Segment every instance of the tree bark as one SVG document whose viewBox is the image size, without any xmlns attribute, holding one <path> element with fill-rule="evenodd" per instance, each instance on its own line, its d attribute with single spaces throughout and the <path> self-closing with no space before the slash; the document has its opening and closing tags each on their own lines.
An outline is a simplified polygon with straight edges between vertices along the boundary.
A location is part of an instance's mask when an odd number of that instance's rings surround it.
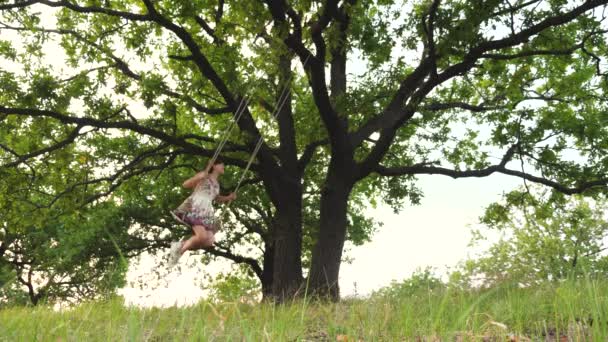
<svg viewBox="0 0 608 342">
<path fill-rule="evenodd" d="M 272 241 L 265 244 L 263 259 L 263 270 L 262 274 L 260 278 L 262 288 L 262 292 L 263 300 L 267 299 L 272 297 L 272 293 L 274 266 L 274 247 Z"/>
<path fill-rule="evenodd" d="M 309 291 L 313 296 L 338 300 L 340 295 L 338 281 L 344 243 L 346 238 L 348 201 L 355 179 L 356 164 L 354 158 L 354 151 L 346 136 L 342 136 L 340 140 L 336 138 L 332 144 L 332 155 L 324 187 L 321 195 L 320 210 L 320 225 L 319 234 L 313 251 L 311 268 L 307 285 Z M 347 91 L 347 76 L 346 72 L 348 31 L 350 19 L 343 7 L 337 12 L 337 27 L 339 34 L 330 51 L 332 58 L 330 68 L 330 80 L 331 98 L 333 105 L 340 112 L 340 99 Z M 344 127 L 348 127 L 348 115 L 340 115 L 339 120 Z"/>
<path fill-rule="evenodd" d="M 338 300 L 340 296 L 339 285 L 338 281 L 344 243 L 346 238 L 348 199 L 354 183 L 351 174 L 355 163 L 347 157 L 341 163 L 331 162 L 324 188 L 321 196 L 320 211 L 320 228 L 317 241 L 313 250 L 311 268 L 307 284 L 307 292 L 316 297 L 328 298 L 334 300 Z"/>
<path fill-rule="evenodd" d="M 302 189 L 301 182 L 302 174 L 298 165 L 295 128 L 291 103 L 292 99 L 290 87 L 291 75 L 291 53 L 287 52 L 279 56 L 279 77 L 277 102 L 278 112 L 277 120 L 279 127 L 281 170 L 282 174 L 276 176 L 279 191 L 278 202 L 274 203 L 276 211 L 272 240 L 273 239 L 274 260 L 272 268 L 273 275 L 272 286 L 272 295 L 276 301 L 281 301 L 297 295 L 303 280 L 301 259 L 302 255 Z M 286 93 L 282 94 L 285 88 Z"/>
<path fill-rule="evenodd" d="M 296 295 L 301 287 L 303 281 L 301 257 L 302 255 L 302 213 L 301 215 L 302 201 L 301 190 L 287 188 L 285 191 L 285 202 L 278 208 L 273 235 L 274 245 L 274 256 L 273 271 L 272 294 L 275 300 L 279 301 L 283 301 Z M 299 188 L 299 186 L 295 187 L 290 188 Z"/>
</svg>

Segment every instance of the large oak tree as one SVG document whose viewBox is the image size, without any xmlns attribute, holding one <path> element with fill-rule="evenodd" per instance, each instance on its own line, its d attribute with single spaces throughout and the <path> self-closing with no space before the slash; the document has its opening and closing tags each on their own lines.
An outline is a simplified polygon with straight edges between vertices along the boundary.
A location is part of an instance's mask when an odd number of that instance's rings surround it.
<svg viewBox="0 0 608 342">
<path fill-rule="evenodd" d="M 345 240 L 361 243 L 370 237 L 374 226 L 363 210 L 380 199 L 398 209 L 406 199 L 418 203 L 422 192 L 415 187 L 416 175 L 433 174 L 454 177 L 481 177 L 502 173 L 544 185 L 567 194 L 605 191 L 608 143 L 604 61 L 606 56 L 604 13 L 607 1 L 413 1 L 205 1 L 111 1 L 2 1 L 0 32 L 17 32 L 17 38 L 0 42 L 0 53 L 6 62 L 0 70 L 0 153 L 2 172 L 31 180 L 19 200 L 51 210 L 58 208 L 58 216 L 71 217 L 79 205 L 91 209 L 103 203 L 113 203 L 137 230 L 131 236 L 155 246 L 167 245 L 163 227 L 180 236 L 165 213 L 186 194 L 177 190 L 184 177 L 205 164 L 195 157 L 209 157 L 240 106 L 244 112 L 222 153 L 232 171 L 225 184 L 232 187 L 260 138 L 263 142 L 245 182 L 240 199 L 229 211 L 240 225 L 227 229 L 225 241 L 207 252 L 244 264 L 259 277 L 265 294 L 284 297 L 303 289 L 337 298 L 339 272 Z M 65 55 L 63 70 L 51 66 L 47 44 L 58 40 Z M 236 253 L 235 245 L 261 245 L 262 255 Z M 8 197 L 19 194 L 5 177 Z M 4 219 L 4 231 L 14 231 L 11 221 Z M 123 241 L 127 250 L 143 248 Z M 18 215 L 16 208 L 9 208 L 6 217 Z M 39 20 L 52 12 L 56 21 Z"/>
</svg>

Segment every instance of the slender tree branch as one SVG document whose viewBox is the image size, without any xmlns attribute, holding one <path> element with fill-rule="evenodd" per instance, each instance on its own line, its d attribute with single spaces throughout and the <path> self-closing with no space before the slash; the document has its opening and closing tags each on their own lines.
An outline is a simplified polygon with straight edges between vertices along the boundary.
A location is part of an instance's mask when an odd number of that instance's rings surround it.
<svg viewBox="0 0 608 342">
<path fill-rule="evenodd" d="M 16 160 L 0 166 L 0 168 L 7 168 L 14 167 L 28 160 L 47 153 L 55 151 L 64 147 L 74 142 L 79 135 L 80 131 L 83 126 L 78 124 L 77 127 L 73 130 L 70 133 L 66 138 L 56 144 L 23 155 L 19 155 L 15 152 L 2 145 L 0 145 L 2 148 L 10 151 L 19 158 Z"/>
<path fill-rule="evenodd" d="M 180 55 L 168 55 L 168 58 L 177 60 L 182 61 L 193 61 L 193 56 L 191 55 L 182 56 Z"/>
<path fill-rule="evenodd" d="M 37 0 L 20 1 L 16 0 L 15 3 L 11 4 L 6 4 L 0 5 L 0 11 L 2 10 L 6 10 L 27 7 L 37 3 L 39 1 Z"/>
<path fill-rule="evenodd" d="M 300 173 L 303 173 L 306 167 L 311 160 L 317 148 L 321 146 L 325 145 L 329 143 L 329 139 L 325 139 L 317 140 L 307 145 L 298 161 L 298 168 Z"/>
<path fill-rule="evenodd" d="M 446 103 L 434 102 L 427 105 L 421 106 L 421 110 L 439 111 L 459 108 L 473 112 L 481 112 L 500 109 L 506 107 L 502 106 L 493 106 L 477 105 L 473 105 L 463 102 L 448 102 Z"/>
<path fill-rule="evenodd" d="M 566 49 L 541 50 L 537 50 L 523 51 L 518 53 L 512 54 L 500 54 L 496 53 L 492 54 L 489 53 L 480 55 L 480 58 L 499 60 L 507 60 L 527 57 L 548 55 L 549 56 L 556 56 L 571 55 L 575 51 L 582 48 L 584 44 L 580 43 Z"/>
<path fill-rule="evenodd" d="M 512 7 L 514 6 L 509 6 L 509 8 L 491 14 L 491 17 L 496 17 L 500 16 L 504 14 L 508 14 L 513 13 L 519 10 L 534 4 L 542 2 L 541 0 L 530 0 L 532 1 L 525 2 L 521 4 L 518 6 Z"/>
<path fill-rule="evenodd" d="M 264 241 L 268 238 L 267 234 L 261 226 L 261 225 L 257 224 L 251 220 L 244 217 L 239 212 L 236 208 L 231 208 L 231 211 L 235 216 L 240 223 L 244 225 L 248 232 L 258 234 Z"/>
<path fill-rule="evenodd" d="M 201 17 L 197 15 L 194 18 L 198 25 L 212 38 L 214 43 L 218 45 L 224 44 L 226 42 L 220 38 L 216 35 L 215 30 L 211 28 L 205 20 Z"/>
</svg>

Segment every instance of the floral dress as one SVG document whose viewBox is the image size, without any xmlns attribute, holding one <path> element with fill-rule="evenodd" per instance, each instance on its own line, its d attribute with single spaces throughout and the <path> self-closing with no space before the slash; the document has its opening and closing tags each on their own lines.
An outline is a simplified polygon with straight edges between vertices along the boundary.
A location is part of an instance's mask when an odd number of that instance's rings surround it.
<svg viewBox="0 0 608 342">
<path fill-rule="evenodd" d="M 179 221 L 191 226 L 198 225 L 202 225 L 208 230 L 216 233 L 221 227 L 220 221 L 214 215 L 213 201 L 219 193 L 219 185 L 217 181 L 210 178 L 205 178 L 198 183 L 193 192 L 173 213 Z"/>
</svg>

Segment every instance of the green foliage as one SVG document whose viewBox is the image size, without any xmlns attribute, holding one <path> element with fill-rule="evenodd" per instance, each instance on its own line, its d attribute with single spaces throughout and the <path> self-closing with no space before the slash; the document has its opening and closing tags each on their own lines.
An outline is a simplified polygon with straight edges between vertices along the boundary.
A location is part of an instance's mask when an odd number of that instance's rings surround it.
<svg viewBox="0 0 608 342">
<path fill-rule="evenodd" d="M 243 302 L 250 303 L 257 303 L 261 296 L 258 280 L 245 274 L 240 274 L 234 270 L 232 271 L 234 272 L 218 274 L 212 281 L 212 285 L 207 289 L 211 291 L 207 299 L 212 302 L 219 303 Z"/>
<path fill-rule="evenodd" d="M 462 276 L 477 284 L 490 287 L 502 283 L 514 283 L 528 286 L 535 283 L 587 276 L 602 277 L 608 273 L 605 239 L 608 234 L 608 219 L 605 215 L 606 201 L 599 198 L 595 201 L 579 197 L 567 199 L 562 195 L 542 192 L 536 197 L 525 191 L 514 191 L 506 196 L 505 202 L 488 207 L 481 221 L 490 229 L 486 232 L 477 231 L 472 244 L 480 244 L 485 241 L 489 232 L 494 231 L 499 233 L 499 240 L 491 245 L 480 257 L 465 262 Z"/>
<path fill-rule="evenodd" d="M 378 296 L 384 298 L 389 301 L 415 297 L 422 295 L 427 296 L 430 294 L 441 293 L 447 289 L 447 285 L 436 275 L 434 273 L 432 269 L 427 267 L 428 268 L 416 270 L 409 278 L 399 282 L 393 280 L 389 286 L 382 288 L 374 293 L 372 296 Z"/>
<path fill-rule="evenodd" d="M 0 306 L 30 303 L 36 305 L 39 301 L 54 302 L 71 302 L 89 298 L 102 298 L 112 293 L 115 289 L 124 285 L 124 277 L 127 270 L 127 261 L 123 258 L 129 255 L 128 251 L 132 245 L 126 234 L 130 219 L 116 206 L 109 202 L 73 211 L 67 211 L 66 203 L 62 203 L 67 213 L 60 210 L 61 205 L 57 205 L 54 210 L 34 211 L 35 216 L 28 218 L 27 214 L 32 212 L 32 207 L 17 197 L 22 193 L 3 196 L 6 200 L 13 201 L 10 209 L 4 206 L 8 225 L 2 231 L 2 258 L 0 258 L 0 274 L 2 286 L 0 286 Z M 31 287 L 27 292 L 23 291 L 24 286 Z"/>
</svg>

